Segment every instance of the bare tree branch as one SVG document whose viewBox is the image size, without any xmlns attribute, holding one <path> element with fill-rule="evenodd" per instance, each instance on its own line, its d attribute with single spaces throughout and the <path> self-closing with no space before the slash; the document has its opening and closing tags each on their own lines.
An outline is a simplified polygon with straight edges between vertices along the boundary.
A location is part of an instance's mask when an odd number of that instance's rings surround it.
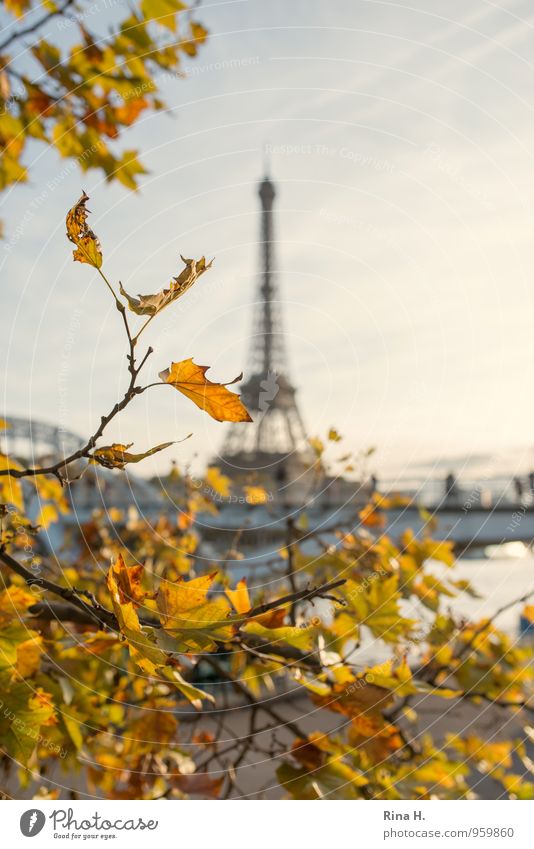
<svg viewBox="0 0 534 849">
<path fill-rule="evenodd" d="M 252 618 L 288 604 L 292 604 L 298 601 L 309 601 L 315 598 L 327 599 L 333 601 L 343 604 L 343 600 L 329 594 L 329 591 L 341 586 L 347 582 L 345 578 L 333 580 L 318 586 L 304 589 L 300 591 L 289 594 L 273 601 L 262 604 L 252 609 L 246 614 L 247 618 Z"/>
<path fill-rule="evenodd" d="M 32 24 L 24 28 L 16 30 L 0 44 L 0 51 L 2 51 L 15 42 L 37 31 L 47 24 L 52 18 L 64 14 L 67 10 L 74 2 L 74 0 L 65 0 L 62 6 L 48 12 L 37 20 Z"/>
</svg>

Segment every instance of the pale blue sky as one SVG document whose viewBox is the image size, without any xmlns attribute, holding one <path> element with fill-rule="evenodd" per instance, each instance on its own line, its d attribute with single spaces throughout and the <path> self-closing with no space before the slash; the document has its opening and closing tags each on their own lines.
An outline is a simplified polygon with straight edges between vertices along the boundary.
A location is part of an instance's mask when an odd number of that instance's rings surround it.
<svg viewBox="0 0 534 849">
<path fill-rule="evenodd" d="M 216 256 L 214 267 L 180 303 L 155 321 L 145 339 L 156 348 L 147 376 L 186 356 L 212 366 L 212 378 L 229 380 L 246 367 L 257 256 L 259 223 L 256 184 L 262 172 L 264 145 L 272 146 L 271 171 L 277 186 L 278 262 L 292 372 L 309 432 L 321 432 L 334 423 L 354 450 L 376 444 L 378 469 L 403 468 L 424 458 L 516 451 L 526 465 L 534 461 L 534 293 L 532 284 L 534 168 L 534 12 L 527 1 L 501 3 L 422 0 L 395 3 L 354 0 L 228 0 L 203 4 L 200 16 L 212 33 L 187 80 L 161 81 L 171 113 L 146 116 L 124 139 L 124 147 L 140 147 L 150 172 L 137 195 L 103 184 L 96 172 L 83 177 L 53 152 L 36 146 L 31 183 L 4 195 L 1 216 L 8 224 L 7 240 L 0 248 L 2 271 L 2 352 L 5 412 L 65 423 L 85 435 L 122 392 L 124 343 L 119 318 L 101 281 L 86 267 L 73 264 L 64 233 L 64 214 L 84 187 L 91 197 L 92 223 L 102 242 L 107 273 L 133 293 L 157 291 L 180 267 L 179 256 Z M 110 439 L 135 442 L 136 450 L 194 431 L 193 438 L 166 455 L 182 461 L 214 455 L 225 430 L 176 393 L 157 389 L 139 399 L 110 430 Z M 148 472 L 167 465 L 161 458 L 143 467 Z"/>
</svg>

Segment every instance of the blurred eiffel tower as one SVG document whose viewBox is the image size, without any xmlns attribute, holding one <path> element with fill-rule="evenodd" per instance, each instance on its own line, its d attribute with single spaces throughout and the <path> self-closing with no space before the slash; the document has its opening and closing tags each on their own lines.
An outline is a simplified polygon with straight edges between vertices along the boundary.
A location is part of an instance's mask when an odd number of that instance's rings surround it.
<svg viewBox="0 0 534 849">
<path fill-rule="evenodd" d="M 305 430 L 296 399 L 296 390 L 289 379 L 281 311 L 281 301 L 278 293 L 273 218 L 273 209 L 276 192 L 271 181 L 267 175 L 258 187 L 261 204 L 261 266 L 248 371 L 250 376 L 241 387 L 241 396 L 253 419 L 253 424 L 234 424 L 230 426 L 221 451 L 223 465 L 233 475 L 252 470 L 266 473 L 282 485 L 292 481 L 313 464 L 314 458 L 306 437 Z"/>
</svg>

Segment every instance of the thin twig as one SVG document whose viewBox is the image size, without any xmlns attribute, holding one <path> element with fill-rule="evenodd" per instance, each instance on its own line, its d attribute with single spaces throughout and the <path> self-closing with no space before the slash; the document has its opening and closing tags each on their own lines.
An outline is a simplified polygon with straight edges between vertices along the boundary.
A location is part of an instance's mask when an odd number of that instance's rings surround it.
<svg viewBox="0 0 534 849">
<path fill-rule="evenodd" d="M 329 595 L 329 591 L 346 584 L 346 579 L 337 579 L 318 586 L 304 589 L 300 591 L 286 595 L 273 601 L 256 606 L 246 613 L 246 617 L 250 618 L 258 616 L 282 606 L 286 604 L 291 604 L 298 601 L 308 601 L 317 598 L 321 598 L 331 600 L 339 603 L 343 603 L 343 601 L 334 596 Z"/>
<path fill-rule="evenodd" d="M 0 44 L 0 51 L 2 51 L 14 42 L 38 30 L 47 24 L 49 20 L 59 15 L 63 15 L 69 7 L 73 4 L 74 0 L 67 0 L 61 7 L 52 10 L 27 27 L 15 31 Z"/>
</svg>

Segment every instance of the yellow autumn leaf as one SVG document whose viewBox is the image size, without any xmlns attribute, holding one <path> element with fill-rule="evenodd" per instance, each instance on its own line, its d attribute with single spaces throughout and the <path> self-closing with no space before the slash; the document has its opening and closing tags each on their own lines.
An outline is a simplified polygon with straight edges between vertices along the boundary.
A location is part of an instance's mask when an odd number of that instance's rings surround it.
<svg viewBox="0 0 534 849">
<path fill-rule="evenodd" d="M 71 508 L 69 502 L 66 496 L 66 492 L 59 481 L 42 476 L 35 476 L 32 482 L 36 489 L 41 502 L 51 502 L 59 513 L 67 514 Z"/>
<path fill-rule="evenodd" d="M 462 694 L 462 690 L 456 690 L 448 688 L 438 687 L 431 687 L 431 686 L 426 689 L 426 691 L 436 696 L 447 699 L 452 699 L 459 698 Z M 419 687 L 419 689 L 425 691 L 424 686 L 423 688 Z"/>
<path fill-rule="evenodd" d="M 0 593 L 0 623 L 5 619 L 11 619 L 15 614 L 17 619 L 22 618 L 22 615 L 26 614 L 28 607 L 31 607 L 36 601 L 35 595 L 24 588 L 19 586 L 14 585 L 7 588 Z"/>
<path fill-rule="evenodd" d="M 167 581 L 160 585 L 156 599 L 163 629 L 173 634 L 158 633 L 157 637 L 159 645 L 166 651 L 178 652 L 182 651 L 209 651 L 214 648 L 216 639 L 224 641 L 230 639 L 233 633 L 232 624 L 227 621 L 230 610 L 227 600 L 223 598 L 208 600 L 207 594 L 215 577 L 215 573 L 187 581 L 180 580 L 174 583 Z"/>
<path fill-rule="evenodd" d="M 39 669 L 41 656 L 43 651 L 42 644 L 42 637 L 36 635 L 31 638 L 21 643 L 17 647 L 17 653 L 16 670 L 23 679 L 31 676 Z"/>
<path fill-rule="evenodd" d="M 154 675 L 158 672 L 171 680 L 182 693 L 192 700 L 203 697 L 198 695 L 201 691 L 191 688 L 178 673 L 167 668 L 168 653 L 157 645 L 152 634 L 143 631 L 135 608 L 144 597 L 140 585 L 141 567 L 126 567 L 121 555 L 108 571 L 107 584 L 111 594 L 113 610 L 118 621 L 121 632 L 126 639 L 132 659 L 142 671 L 149 675 Z"/>
<path fill-rule="evenodd" d="M 28 9 L 30 5 L 30 0 L 5 0 L 5 5 L 7 10 L 11 12 L 19 18 L 23 16 Z"/>
<path fill-rule="evenodd" d="M 205 603 L 208 592 L 217 574 L 216 572 L 198 577 L 189 581 L 180 580 L 174 583 L 163 581 L 159 588 L 157 599 L 158 608 L 162 619 L 162 627 L 173 626 L 173 621 L 176 616 L 185 615 L 193 609 Z"/>
<path fill-rule="evenodd" d="M 46 530 L 48 527 L 59 519 L 59 512 L 54 504 L 49 503 L 42 506 L 35 523 Z"/>
<path fill-rule="evenodd" d="M 88 210 L 86 208 L 86 202 L 90 199 L 84 191 L 78 202 L 71 208 L 66 217 L 67 235 L 69 239 L 77 248 L 73 252 L 73 259 L 82 263 L 86 263 L 98 269 L 101 267 L 103 259 L 102 253 L 99 241 L 96 235 L 89 227 L 87 223 Z"/>
<path fill-rule="evenodd" d="M 395 668 L 391 659 L 365 670 L 364 679 L 367 682 L 383 688 L 393 690 L 397 696 L 403 696 L 415 693 L 417 690 L 412 678 L 412 672 L 405 658 Z"/>
<path fill-rule="evenodd" d="M 313 647 L 316 634 L 316 629 L 312 626 L 304 627 L 288 626 L 284 626 L 276 628 L 267 628 L 256 619 L 248 622 L 241 628 L 242 632 L 257 637 L 264 639 L 266 643 L 274 645 L 273 652 L 276 651 L 276 645 L 285 644 L 304 651 L 311 651 Z"/>
<path fill-rule="evenodd" d="M 349 579 L 343 588 L 342 592 L 347 602 L 346 611 L 351 613 L 353 624 L 359 623 L 368 627 L 375 637 L 381 638 L 387 642 L 397 642 L 400 636 L 410 636 L 416 623 L 412 620 L 404 617 L 401 612 L 399 606 L 400 597 L 398 576 L 394 575 L 388 578 L 374 581 L 367 586 L 357 584 Z"/>
<path fill-rule="evenodd" d="M 22 512 L 24 506 L 23 493 L 21 482 L 9 475 L 0 477 L 0 502 L 6 504 L 12 504 Z M 4 454 L 0 454 L 0 471 L 20 470 L 21 466 Z"/>
<path fill-rule="evenodd" d="M 141 0 L 140 8 L 147 21 L 156 22 L 161 26 L 168 28 L 173 32 L 176 32 L 177 26 L 177 13 L 182 10 L 188 7 L 179 0 Z"/>
<path fill-rule="evenodd" d="M 134 444 L 122 444 L 114 443 L 109 446 L 104 446 L 95 450 L 92 455 L 91 459 L 96 463 L 108 469 L 124 469 L 125 465 L 129 463 L 137 463 L 146 458 L 175 444 L 175 442 L 168 442 L 158 445 L 145 452 L 138 454 L 129 453 L 128 449 Z"/>
<path fill-rule="evenodd" d="M 244 486 L 243 488 L 245 495 L 246 503 L 256 505 L 267 503 L 269 497 L 267 492 L 262 486 Z"/>
<path fill-rule="evenodd" d="M 170 368 L 159 373 L 159 377 L 165 383 L 169 383 L 217 421 L 242 422 L 252 421 L 238 394 L 229 391 L 226 387 L 242 379 L 242 374 L 228 384 L 212 383 L 205 375 L 209 367 L 197 365 L 193 362 L 193 357 L 176 363 L 172 363 Z"/>
<path fill-rule="evenodd" d="M 162 671 L 163 676 L 169 680 L 191 703 L 196 710 L 201 710 L 202 706 L 202 700 L 207 700 L 215 704 L 215 697 L 211 694 L 200 689 L 186 681 L 176 669 L 172 669 L 165 667 Z"/>
<path fill-rule="evenodd" d="M 218 467 L 213 466 L 208 468 L 205 477 L 206 484 L 218 495 L 224 498 L 230 496 L 232 480 L 227 476 L 223 475 Z"/>
<path fill-rule="evenodd" d="M 244 614 L 251 610 L 251 604 L 246 581 L 243 577 L 238 583 L 235 590 L 227 589 L 225 591 L 226 596 L 227 596 L 238 614 Z"/>
<path fill-rule="evenodd" d="M 308 440 L 309 445 L 313 450 L 318 459 L 321 457 L 324 451 L 324 444 L 322 440 L 318 437 L 310 437 Z"/>
<path fill-rule="evenodd" d="M 185 263 L 185 267 L 178 277 L 174 277 L 168 288 L 151 295 L 143 295 L 139 294 L 136 298 L 129 295 L 119 283 L 120 293 L 127 299 L 130 310 L 139 315 L 154 316 L 180 297 L 192 286 L 201 275 L 211 267 L 213 260 L 208 263 L 204 257 L 197 261 L 193 259 L 186 259 L 182 255 L 181 259 Z"/>
</svg>

